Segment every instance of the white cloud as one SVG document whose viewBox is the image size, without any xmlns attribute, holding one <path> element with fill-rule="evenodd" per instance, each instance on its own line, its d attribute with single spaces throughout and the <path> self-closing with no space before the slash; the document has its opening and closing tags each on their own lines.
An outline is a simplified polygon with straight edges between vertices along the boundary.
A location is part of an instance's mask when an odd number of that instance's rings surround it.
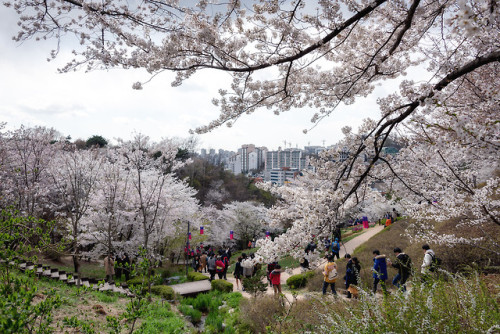
<svg viewBox="0 0 500 334">
<path fill-rule="evenodd" d="M 20 46 L 10 39 L 17 27 L 13 11 L 0 6 L 0 48 L 0 72 L 3 78 L 0 82 L 0 121 L 7 121 L 10 128 L 17 127 L 22 124 L 50 126 L 73 138 L 85 138 L 98 134 L 110 139 L 115 137 L 130 138 L 133 131 L 141 132 L 156 140 L 165 137 L 188 137 L 188 130 L 207 124 L 220 114 L 211 101 L 217 94 L 219 88 L 229 85 L 231 81 L 225 72 L 201 71 L 179 87 L 172 89 L 171 82 L 175 76 L 171 73 L 164 73 L 156 77 L 141 90 L 132 90 L 132 83 L 139 81 L 145 81 L 149 78 L 147 72 L 140 70 L 112 70 L 58 74 L 57 69 L 70 59 L 69 50 L 63 49 L 59 58 L 52 62 L 45 61 L 51 49 L 55 47 L 55 41 L 27 41 Z M 230 129 L 225 126 L 199 137 L 203 147 L 220 148 L 235 150 L 243 144 L 252 143 L 272 149 L 282 146 L 285 140 L 293 146 L 332 144 L 340 139 L 342 126 L 350 125 L 356 128 L 365 117 L 378 115 L 375 94 L 350 106 L 340 106 L 331 117 L 326 118 L 306 135 L 301 131 L 312 126 L 310 120 L 314 112 L 306 109 L 287 112 L 277 116 L 266 110 L 259 110 L 251 115 L 243 115 Z M 376 92 L 383 92 L 384 88 L 379 86 Z"/>
</svg>

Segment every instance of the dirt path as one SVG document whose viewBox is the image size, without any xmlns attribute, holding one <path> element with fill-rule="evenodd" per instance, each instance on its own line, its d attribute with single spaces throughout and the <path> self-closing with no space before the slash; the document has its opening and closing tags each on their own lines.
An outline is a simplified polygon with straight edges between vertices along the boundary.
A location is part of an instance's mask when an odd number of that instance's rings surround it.
<svg viewBox="0 0 500 334">
<path fill-rule="evenodd" d="M 349 241 L 341 245 L 340 255 L 341 259 L 347 253 L 352 254 L 355 249 L 383 229 L 383 226 L 377 225 L 369 229 L 365 232 Z M 281 275 L 281 280 L 283 286 L 286 281 L 290 276 L 302 273 L 301 272 L 301 268 L 297 267 L 292 269 L 291 274 L 287 272 L 283 272 Z M 232 274 L 227 274 L 227 280 L 233 284 L 233 291 L 241 292 L 244 297 L 248 298 L 252 297 L 247 293 L 241 290 L 241 286 L 239 291 L 236 286 L 236 280 Z M 291 301 L 293 297 L 291 293 L 285 290 L 283 293 L 287 299 Z M 273 295 L 274 293 L 273 288 L 268 286 L 266 293 L 268 295 Z M 296 299 L 301 299 L 305 296 L 299 294 Z"/>
</svg>

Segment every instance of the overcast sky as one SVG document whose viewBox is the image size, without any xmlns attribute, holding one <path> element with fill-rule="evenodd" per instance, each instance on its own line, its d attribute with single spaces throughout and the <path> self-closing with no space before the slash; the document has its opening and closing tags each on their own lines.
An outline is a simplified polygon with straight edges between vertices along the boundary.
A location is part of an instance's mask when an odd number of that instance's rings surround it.
<svg viewBox="0 0 500 334">
<path fill-rule="evenodd" d="M 5 121 L 9 129 L 16 128 L 23 124 L 27 126 L 41 125 L 54 128 L 64 135 L 84 139 L 96 134 L 111 140 L 115 138 L 129 139 L 134 132 L 141 132 L 154 139 L 189 136 L 188 130 L 207 124 L 220 114 L 210 101 L 217 96 L 217 91 L 230 81 L 230 76 L 221 72 L 201 71 L 179 87 L 171 88 L 172 74 L 166 73 L 158 76 L 140 91 L 131 89 L 134 82 L 148 80 L 148 75 L 144 71 L 115 69 L 107 71 L 79 72 L 60 74 L 56 71 L 69 60 L 71 48 L 62 44 L 60 56 L 54 61 L 47 62 L 50 50 L 56 47 L 55 40 L 40 42 L 31 40 L 21 44 L 13 41 L 12 36 L 16 33 L 17 19 L 14 12 L 0 5 L 0 121 Z M 230 129 L 225 126 L 198 137 L 200 143 L 199 148 L 221 148 L 234 151 L 243 144 L 253 144 L 274 149 L 284 145 L 284 141 L 300 148 L 306 145 L 328 145 L 336 143 L 341 137 L 341 128 L 346 125 L 357 127 L 363 118 L 378 116 L 376 96 L 385 92 L 385 87 L 379 87 L 372 96 L 348 107 L 342 106 L 331 116 L 305 135 L 301 130 L 311 127 L 310 119 L 314 114 L 313 110 L 295 110 L 277 116 L 265 109 L 243 116 Z"/>
</svg>

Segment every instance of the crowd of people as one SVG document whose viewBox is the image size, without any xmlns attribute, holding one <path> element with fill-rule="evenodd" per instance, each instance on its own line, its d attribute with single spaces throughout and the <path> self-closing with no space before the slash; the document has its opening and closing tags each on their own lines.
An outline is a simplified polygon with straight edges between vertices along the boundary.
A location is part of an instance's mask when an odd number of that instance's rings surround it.
<svg viewBox="0 0 500 334">
<path fill-rule="evenodd" d="M 384 254 L 380 254 L 380 250 L 373 250 L 373 267 L 371 268 L 373 273 L 373 285 L 372 289 L 373 293 L 377 292 L 379 284 L 384 294 L 387 294 L 387 286 L 388 274 L 387 267 L 390 266 L 398 270 L 391 283 L 403 292 L 406 292 L 406 283 L 413 272 L 412 261 L 408 254 L 404 253 L 400 247 L 394 247 L 393 252 L 396 257 L 394 263 Z M 357 297 L 361 266 L 359 260 L 347 253 L 345 257 L 347 260 L 346 269 L 346 273 L 344 277 L 345 288 L 347 292 L 347 298 Z M 421 272 L 422 282 L 427 282 L 432 274 L 440 264 L 440 260 L 436 257 L 434 252 L 427 243 L 422 246 L 424 253 L 423 262 L 421 266 Z M 323 294 L 327 293 L 328 286 L 330 286 L 334 295 L 336 295 L 335 284 L 337 280 L 337 266 L 334 261 L 334 257 L 332 253 L 327 254 L 327 262 L 324 267 L 323 273 L 324 277 L 323 288 Z"/>
<path fill-rule="evenodd" d="M 372 293 L 376 293 L 379 286 L 384 294 L 387 294 L 388 267 L 396 268 L 397 272 L 392 281 L 393 285 L 403 292 L 406 292 L 406 283 L 413 273 L 412 260 L 400 247 L 395 247 L 393 251 L 395 256 L 394 262 L 388 257 L 376 249 L 372 251 L 373 257 L 373 265 L 371 269 L 373 273 Z M 201 245 L 188 252 L 188 257 L 195 272 L 208 273 L 210 282 L 217 277 L 226 281 L 232 253 L 228 246 L 215 251 L 212 247 L 205 247 Z M 327 261 L 323 268 L 323 284 L 322 291 L 325 296 L 329 287 L 334 295 L 337 295 L 336 284 L 338 277 L 337 265 L 334 259 L 340 259 L 340 236 L 333 236 L 331 241 L 327 238 L 323 240 L 325 255 Z M 114 275 L 121 279 L 125 274 L 125 280 L 129 280 L 131 260 L 125 252 L 117 256 L 109 255 L 104 258 L 104 264 L 107 281 L 112 281 Z M 260 270 L 261 265 L 252 261 L 244 261 L 253 259 L 254 254 L 243 254 L 237 258 L 233 272 L 237 290 L 245 290 L 243 283 L 245 279 L 251 277 Z M 357 298 L 360 279 L 361 265 L 357 257 L 346 254 L 345 258 L 347 259 L 345 275 L 343 279 L 348 298 Z M 426 282 L 439 265 L 441 261 L 435 254 L 428 244 L 424 244 L 422 248 L 424 252 L 423 262 L 421 266 L 422 281 Z M 268 264 L 266 275 L 269 285 L 273 287 L 275 295 L 281 294 L 281 266 L 275 261 Z M 305 249 L 305 257 L 299 263 L 304 270 L 309 270 L 309 254 L 315 252 L 317 246 L 313 238 Z"/>
</svg>

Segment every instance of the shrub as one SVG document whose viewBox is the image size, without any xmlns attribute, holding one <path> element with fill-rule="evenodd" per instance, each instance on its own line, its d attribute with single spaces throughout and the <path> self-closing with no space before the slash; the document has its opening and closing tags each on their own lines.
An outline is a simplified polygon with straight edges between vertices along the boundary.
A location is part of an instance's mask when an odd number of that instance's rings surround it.
<svg viewBox="0 0 500 334">
<path fill-rule="evenodd" d="M 224 280 L 215 279 L 217 280 L 212 280 L 211 285 L 211 289 L 217 291 L 227 292 L 228 293 L 233 291 L 233 284 Z"/>
<path fill-rule="evenodd" d="M 241 298 L 243 298 L 242 294 L 239 292 L 233 292 L 222 296 L 224 301 L 225 300 L 226 301 L 228 306 L 232 308 L 236 308 L 239 306 Z"/>
<path fill-rule="evenodd" d="M 210 312 L 205 320 L 206 332 L 213 333 L 222 333 L 223 325 L 223 318 L 218 314 L 214 312 Z"/>
<path fill-rule="evenodd" d="M 208 294 L 198 294 L 198 296 L 194 299 L 192 304 L 193 308 L 194 308 L 202 312 L 207 312 L 209 309 L 212 297 L 212 295 Z"/>
<path fill-rule="evenodd" d="M 313 271 L 308 271 L 303 274 L 307 277 L 305 278 L 308 279 L 313 277 L 317 274 Z"/>
<path fill-rule="evenodd" d="M 197 272 L 189 272 L 187 276 L 188 281 L 197 281 L 206 280 L 210 278 L 206 276 L 201 273 Z"/>
<path fill-rule="evenodd" d="M 449 275 L 448 282 L 437 280 L 423 284 L 418 280 L 413 281 L 412 289 L 406 294 L 398 293 L 391 294 L 385 298 L 383 303 L 371 296 L 362 293 L 362 302 L 348 305 L 347 313 L 330 312 L 331 322 L 326 326 L 335 324 L 336 328 L 339 332 L 348 332 L 367 333 L 386 332 L 399 333 L 403 332 L 414 333 L 420 332 L 457 333 L 479 333 L 494 332 L 500 322 L 499 306 L 495 296 L 488 291 L 479 276 L 468 279 L 463 277 Z M 367 317 L 366 314 L 373 314 L 373 317 Z"/>
<path fill-rule="evenodd" d="M 174 290 L 170 287 L 165 285 L 158 285 L 156 286 L 152 286 L 151 289 L 151 293 L 161 296 L 164 299 L 169 300 L 173 300 L 175 295 L 175 294 Z"/>
<path fill-rule="evenodd" d="M 199 323 L 201 320 L 202 313 L 198 310 L 195 309 L 188 305 L 183 305 L 181 304 L 178 308 L 180 312 L 189 317 L 192 323 L 195 324 Z"/>
<path fill-rule="evenodd" d="M 275 323 L 277 318 L 283 316 L 285 309 L 276 299 L 275 297 L 266 295 L 259 298 L 247 299 L 242 300 L 240 307 L 241 328 L 248 329 L 248 332 L 253 333 L 268 333 L 266 327 Z"/>
<path fill-rule="evenodd" d="M 255 297 L 260 294 L 266 293 L 267 289 L 267 283 L 263 282 L 264 276 L 267 274 L 261 269 L 254 274 L 254 276 L 248 278 L 244 278 L 242 283 L 245 290 L 247 292 Z"/>
<path fill-rule="evenodd" d="M 127 281 L 127 284 L 130 285 L 141 285 L 146 282 L 147 278 L 141 276 L 137 276 Z"/>
<path fill-rule="evenodd" d="M 299 274 L 291 276 L 287 279 L 286 284 L 292 289 L 297 289 L 305 286 L 307 282 L 307 278 L 305 274 Z"/>
</svg>

